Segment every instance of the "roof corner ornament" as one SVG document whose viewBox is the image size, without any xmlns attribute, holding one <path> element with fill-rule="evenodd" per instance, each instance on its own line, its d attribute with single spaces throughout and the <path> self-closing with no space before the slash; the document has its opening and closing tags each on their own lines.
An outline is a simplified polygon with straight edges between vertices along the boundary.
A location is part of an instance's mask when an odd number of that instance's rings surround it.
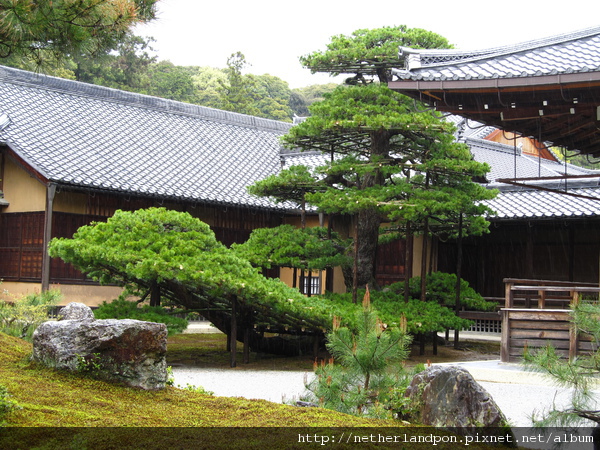
<svg viewBox="0 0 600 450">
<path fill-rule="evenodd" d="M 399 56 L 404 57 L 405 65 L 405 69 L 409 71 L 421 68 L 422 66 L 421 58 L 421 54 L 416 50 L 408 47 L 404 47 L 400 46 L 399 49 Z"/>
</svg>

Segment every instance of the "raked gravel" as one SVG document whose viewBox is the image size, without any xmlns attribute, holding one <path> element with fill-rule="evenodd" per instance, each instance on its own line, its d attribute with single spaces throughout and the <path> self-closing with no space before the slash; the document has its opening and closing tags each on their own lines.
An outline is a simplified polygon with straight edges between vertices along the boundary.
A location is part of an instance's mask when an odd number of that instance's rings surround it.
<svg viewBox="0 0 600 450">
<path fill-rule="evenodd" d="M 240 368 L 228 369 L 202 369 L 190 367 L 173 367 L 174 384 L 184 388 L 187 384 L 204 387 L 208 391 L 213 391 L 215 396 L 242 397 L 250 399 L 263 399 L 278 403 L 294 401 L 305 391 L 304 386 L 305 380 L 310 379 L 313 373 L 298 371 L 251 371 Z M 533 385 L 529 379 L 524 383 L 520 383 L 514 374 L 507 372 L 504 380 L 490 381 L 478 381 L 490 394 L 513 426 L 527 427 L 531 425 L 530 417 L 534 412 L 549 408 L 554 404 L 558 406 L 568 404 L 568 392 L 547 383 L 537 382 Z"/>
</svg>

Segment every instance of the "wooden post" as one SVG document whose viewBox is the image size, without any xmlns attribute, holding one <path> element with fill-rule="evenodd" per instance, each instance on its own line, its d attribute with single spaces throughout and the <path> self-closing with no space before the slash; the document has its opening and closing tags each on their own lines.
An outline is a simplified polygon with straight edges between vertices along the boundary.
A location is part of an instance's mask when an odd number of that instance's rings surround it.
<svg viewBox="0 0 600 450">
<path fill-rule="evenodd" d="M 243 363 L 247 365 L 250 361 L 249 336 L 250 338 L 250 330 L 247 325 L 244 329 L 243 344 Z"/>
<path fill-rule="evenodd" d="M 513 306 L 513 302 L 514 294 L 511 288 L 515 285 L 511 282 L 505 282 L 505 308 L 512 308 Z"/>
<path fill-rule="evenodd" d="M 538 309 L 545 309 L 546 293 L 547 292 L 543 289 L 538 291 Z"/>
<path fill-rule="evenodd" d="M 230 367 L 232 368 L 236 367 L 236 356 L 237 350 L 236 346 L 237 340 L 237 320 L 236 316 L 237 312 L 237 299 L 235 296 L 232 300 L 230 331 L 229 341 L 230 345 Z"/>
<path fill-rule="evenodd" d="M 460 310 L 461 288 L 462 264 L 462 246 L 463 224 L 463 215 L 461 211 L 459 218 L 458 228 L 457 251 L 457 258 L 456 275 L 457 277 L 455 289 L 455 314 L 458 316 Z M 454 333 L 454 348 L 458 350 L 459 344 L 459 330 L 455 328 Z"/>
<path fill-rule="evenodd" d="M 48 254 L 48 245 L 52 237 L 52 227 L 53 203 L 56 191 L 56 184 L 50 183 L 47 187 L 47 194 L 45 211 L 44 230 L 42 254 L 42 266 L 41 289 L 44 292 L 49 290 L 50 280 L 50 258 Z"/>
<path fill-rule="evenodd" d="M 509 317 L 509 312 L 506 308 L 501 310 L 502 318 L 501 343 L 501 362 L 509 362 L 510 356 L 509 348 L 510 342 Z"/>
<path fill-rule="evenodd" d="M 576 357 L 578 353 L 579 339 L 579 333 L 575 324 L 571 321 L 569 329 L 569 361 L 572 361 Z"/>
<path fill-rule="evenodd" d="M 577 328 L 575 324 L 571 320 L 569 331 L 569 361 L 573 360 L 578 354 L 579 340 L 579 333 Z M 572 307 L 578 306 L 579 302 L 579 292 L 575 290 L 571 290 L 571 296 L 572 300 L 571 301 Z"/>
</svg>

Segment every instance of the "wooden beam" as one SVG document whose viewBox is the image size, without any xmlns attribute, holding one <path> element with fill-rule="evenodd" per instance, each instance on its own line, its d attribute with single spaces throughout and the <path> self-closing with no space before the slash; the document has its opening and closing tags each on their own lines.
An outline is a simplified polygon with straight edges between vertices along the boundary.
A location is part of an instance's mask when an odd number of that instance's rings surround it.
<svg viewBox="0 0 600 450">
<path fill-rule="evenodd" d="M 42 254 L 42 275 L 41 284 L 42 292 L 49 290 L 50 280 L 50 258 L 48 254 L 48 246 L 52 236 L 53 204 L 56 192 L 56 184 L 50 183 L 47 187 L 47 191 L 44 221 L 44 230 Z"/>
</svg>

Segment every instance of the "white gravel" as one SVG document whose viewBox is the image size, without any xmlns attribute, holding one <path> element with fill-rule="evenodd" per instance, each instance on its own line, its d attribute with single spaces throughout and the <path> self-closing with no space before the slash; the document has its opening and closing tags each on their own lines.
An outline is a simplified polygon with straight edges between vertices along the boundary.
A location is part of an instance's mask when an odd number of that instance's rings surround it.
<svg viewBox="0 0 600 450">
<path fill-rule="evenodd" d="M 263 399 L 278 403 L 288 402 L 298 399 L 305 390 L 304 383 L 314 375 L 308 372 L 294 371 L 249 371 L 238 368 L 232 369 L 204 369 L 188 367 L 173 367 L 174 384 L 184 388 L 187 384 L 204 387 L 208 391 L 213 391 L 215 396 L 242 397 L 250 399 Z M 536 411 L 540 412 L 545 409 L 552 408 L 553 404 L 560 406 L 568 404 L 569 396 L 566 390 L 557 388 L 551 385 L 537 385 L 516 383 L 507 378 L 505 382 L 478 381 L 488 391 L 513 426 L 526 427 L 531 426 L 530 416 Z"/>
<path fill-rule="evenodd" d="M 233 369 L 204 369 L 189 367 L 173 367 L 174 384 L 184 387 L 188 384 L 200 386 L 209 391 L 213 391 L 215 396 L 241 397 L 252 399 L 263 399 L 278 403 L 286 402 L 298 398 L 304 391 L 305 381 L 314 375 L 310 372 L 300 371 L 249 371 L 237 368 Z"/>
</svg>

